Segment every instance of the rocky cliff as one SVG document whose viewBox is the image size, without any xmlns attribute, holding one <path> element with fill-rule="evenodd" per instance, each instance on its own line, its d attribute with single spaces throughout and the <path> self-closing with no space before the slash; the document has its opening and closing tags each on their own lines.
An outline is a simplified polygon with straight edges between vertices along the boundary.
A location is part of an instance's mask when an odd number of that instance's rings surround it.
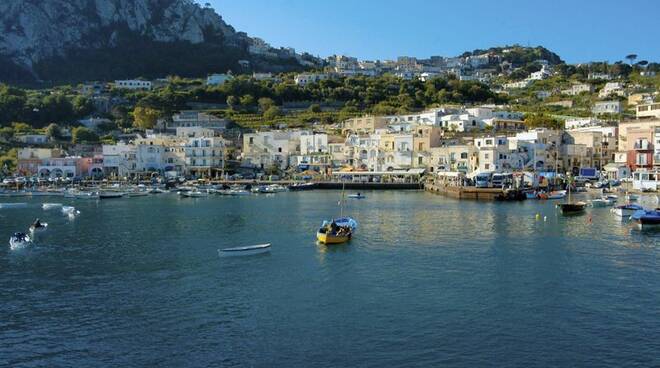
<svg viewBox="0 0 660 368">
<path fill-rule="evenodd" d="M 85 78 L 130 78 L 139 76 L 154 77 L 169 73 L 192 76 L 210 72 L 221 72 L 238 67 L 238 59 L 254 60 L 247 50 L 251 40 L 245 33 L 237 32 L 230 26 L 212 8 L 199 6 L 191 0 L 2 0 L 0 6 L 0 80 L 8 81 L 31 79 L 58 80 L 71 80 Z M 295 60 L 273 60 L 272 67 L 285 69 L 299 67 Z M 262 68 L 270 66 L 255 60 Z"/>
</svg>

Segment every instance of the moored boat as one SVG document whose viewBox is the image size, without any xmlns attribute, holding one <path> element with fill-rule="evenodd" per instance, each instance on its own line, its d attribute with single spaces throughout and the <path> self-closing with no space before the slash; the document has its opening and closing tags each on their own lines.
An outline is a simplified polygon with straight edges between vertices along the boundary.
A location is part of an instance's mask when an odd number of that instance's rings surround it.
<svg viewBox="0 0 660 368">
<path fill-rule="evenodd" d="M 586 202 L 577 202 L 573 203 L 565 203 L 557 204 L 557 207 L 563 215 L 575 215 L 580 214 L 585 212 L 587 204 Z"/>
<path fill-rule="evenodd" d="M 354 194 L 348 195 L 348 198 L 355 199 L 365 199 L 366 197 L 367 196 L 361 193 L 358 193 Z"/>
<path fill-rule="evenodd" d="M 126 193 L 118 191 L 107 190 L 105 191 L 100 191 L 99 194 L 99 198 L 102 199 L 114 199 L 123 198 L 126 194 Z"/>
<path fill-rule="evenodd" d="M 179 195 L 185 198 L 197 198 L 208 197 L 209 193 L 207 191 L 193 190 L 194 191 L 179 192 Z"/>
<path fill-rule="evenodd" d="M 328 245 L 345 243 L 351 240 L 354 231 L 357 227 L 357 222 L 353 219 L 349 217 L 345 217 L 329 221 L 324 221 L 317 233 L 317 239 L 320 243 Z"/>
<path fill-rule="evenodd" d="M 611 212 L 617 216 L 623 218 L 623 219 L 627 219 L 631 216 L 636 212 L 640 210 L 643 210 L 643 207 L 639 205 L 635 204 L 625 204 L 627 205 L 623 205 L 617 206 L 611 209 Z"/>
<path fill-rule="evenodd" d="M 553 191 L 547 194 L 547 199 L 551 200 L 558 199 L 562 199 L 566 197 L 567 195 L 567 191 L 563 190 L 559 190 L 561 191 Z"/>
<path fill-rule="evenodd" d="M 635 212 L 630 218 L 633 221 L 641 228 L 655 228 L 660 227 L 660 209 L 650 210 L 646 210 L 642 209 Z"/>
<path fill-rule="evenodd" d="M 317 184 L 313 183 L 297 183 L 289 186 L 288 189 L 291 191 L 302 191 L 311 190 L 315 188 Z"/>
<path fill-rule="evenodd" d="M 603 197 L 601 198 L 597 198 L 589 201 L 589 204 L 593 207 L 606 207 L 614 205 L 615 201 L 611 199 L 605 198 L 607 197 Z"/>
<path fill-rule="evenodd" d="M 231 248 L 222 249 L 218 249 L 218 253 L 220 257 L 226 257 L 245 256 L 261 254 L 269 252 L 271 250 L 271 246 L 270 242 L 265 244 L 262 244 L 250 246 Z"/>
</svg>

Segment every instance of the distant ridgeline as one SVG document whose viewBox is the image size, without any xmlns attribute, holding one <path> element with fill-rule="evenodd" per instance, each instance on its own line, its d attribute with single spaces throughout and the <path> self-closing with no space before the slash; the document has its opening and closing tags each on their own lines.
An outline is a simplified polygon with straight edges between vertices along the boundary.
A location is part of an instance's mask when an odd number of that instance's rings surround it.
<svg viewBox="0 0 660 368">
<path fill-rule="evenodd" d="M 250 48 L 256 41 L 241 32 L 237 32 L 209 7 L 204 8 L 188 0 L 82 0 L 74 2 L 66 0 L 42 0 L 38 1 L 0 1 L 0 81 L 7 82 L 28 83 L 36 81 L 57 82 L 77 82 L 87 80 L 110 80 L 135 76 L 153 78 L 175 75 L 190 77 L 231 70 L 235 72 L 258 70 L 276 72 L 303 70 L 299 55 L 273 49 L 263 53 L 251 53 Z"/>
</svg>

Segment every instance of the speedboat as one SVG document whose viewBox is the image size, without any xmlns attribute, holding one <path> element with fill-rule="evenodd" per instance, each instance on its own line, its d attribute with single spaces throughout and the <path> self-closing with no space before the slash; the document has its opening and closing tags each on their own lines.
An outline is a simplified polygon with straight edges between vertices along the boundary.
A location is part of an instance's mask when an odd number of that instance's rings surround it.
<svg viewBox="0 0 660 368">
<path fill-rule="evenodd" d="M 328 245 L 345 243 L 351 240 L 354 231 L 357 227 L 357 222 L 353 219 L 349 217 L 345 217 L 329 221 L 324 221 L 317 233 L 317 239 L 320 243 Z"/>
<path fill-rule="evenodd" d="M 636 212 L 640 210 L 643 210 L 643 207 L 639 205 L 635 204 L 625 204 L 627 205 L 623 205 L 617 206 L 611 209 L 611 212 L 617 216 L 623 218 L 623 219 L 627 219 L 631 216 Z"/>
<path fill-rule="evenodd" d="M 551 200 L 558 199 L 562 199 L 566 197 L 567 195 L 567 191 L 563 190 L 559 190 L 561 191 L 553 191 L 547 194 L 547 199 Z"/>
<path fill-rule="evenodd" d="M 35 222 L 37 223 L 32 224 L 29 229 L 30 233 L 34 235 L 36 233 L 47 231 L 48 225 L 47 223 Z"/>
<path fill-rule="evenodd" d="M 585 202 L 577 202 L 573 203 L 565 203 L 557 204 L 557 206 L 562 214 L 566 216 L 571 215 L 575 215 L 584 213 L 586 209 L 587 203 Z"/>
<path fill-rule="evenodd" d="M 646 210 L 642 209 L 635 212 L 630 218 L 633 221 L 641 228 L 649 228 L 660 227 L 660 209 L 650 210 Z"/>
<path fill-rule="evenodd" d="M 348 195 L 348 198 L 357 199 L 365 199 L 366 197 L 366 196 L 360 193 L 356 193 L 358 194 L 354 194 Z"/>
<path fill-rule="evenodd" d="M 226 257 L 245 256 L 261 254 L 269 252 L 271 248 L 271 243 L 263 244 L 258 245 L 241 247 L 221 249 L 217 250 L 220 257 Z"/>
<path fill-rule="evenodd" d="M 614 205 L 615 201 L 611 199 L 605 198 L 607 197 L 604 197 L 595 199 L 589 201 L 592 207 L 606 207 Z"/>
<path fill-rule="evenodd" d="M 24 247 L 30 244 L 31 244 L 32 240 L 29 235 L 28 235 L 24 233 L 14 233 L 10 238 L 9 242 L 11 249 L 15 249 Z"/>
<path fill-rule="evenodd" d="M 42 205 L 42 209 L 45 210 L 49 210 L 53 209 L 60 208 L 63 206 L 61 203 L 43 203 Z"/>
<path fill-rule="evenodd" d="M 79 212 L 81 211 L 76 210 L 75 207 L 69 206 L 63 206 L 62 209 L 62 213 L 70 218 L 74 218 L 81 213 Z"/>
<path fill-rule="evenodd" d="M 266 186 L 265 191 L 266 189 L 266 193 L 275 193 L 286 192 L 288 189 L 285 187 L 281 185 L 277 184 L 273 184 L 273 185 Z"/>
</svg>

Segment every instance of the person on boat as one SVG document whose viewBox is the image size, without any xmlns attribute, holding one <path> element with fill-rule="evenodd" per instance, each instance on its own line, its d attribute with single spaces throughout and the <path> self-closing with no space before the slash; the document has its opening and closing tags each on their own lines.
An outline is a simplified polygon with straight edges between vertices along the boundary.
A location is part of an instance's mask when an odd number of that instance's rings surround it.
<svg viewBox="0 0 660 368">
<path fill-rule="evenodd" d="M 42 223 L 41 223 L 39 218 L 38 217 L 32 225 L 32 227 L 36 229 L 36 228 L 40 228 L 44 227 Z"/>
</svg>

